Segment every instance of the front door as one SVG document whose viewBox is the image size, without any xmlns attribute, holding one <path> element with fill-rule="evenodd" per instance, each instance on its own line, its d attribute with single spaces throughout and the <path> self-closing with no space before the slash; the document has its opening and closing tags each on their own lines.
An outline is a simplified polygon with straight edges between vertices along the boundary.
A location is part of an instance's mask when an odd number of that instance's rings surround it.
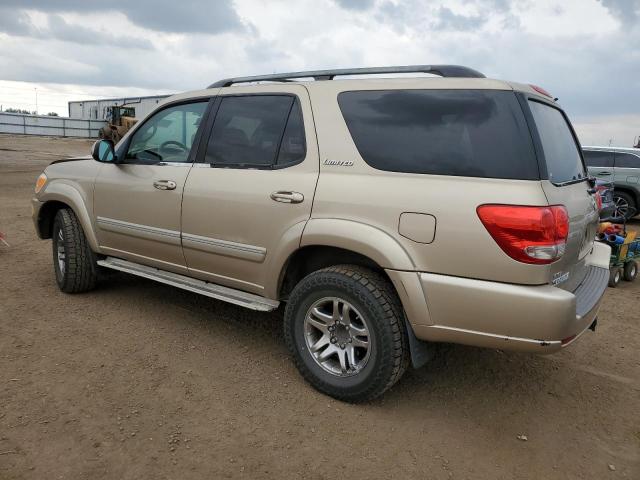
<svg viewBox="0 0 640 480">
<path fill-rule="evenodd" d="M 589 174 L 607 182 L 614 182 L 614 154 L 612 151 L 596 150 L 584 150 L 583 155 L 588 168 Z"/>
<path fill-rule="evenodd" d="M 299 244 L 303 228 L 310 216 L 319 167 L 317 148 L 307 90 L 300 86 L 279 86 L 279 93 L 259 94 L 250 87 L 234 87 L 232 94 L 219 97 L 213 108 L 215 117 L 207 139 L 203 137 L 202 162 L 194 165 L 186 184 L 183 202 L 182 233 L 184 253 L 190 275 L 206 280 L 262 295 L 270 266 L 286 245 Z"/>
<path fill-rule="evenodd" d="M 171 105 L 155 113 L 132 133 L 117 164 L 103 164 L 96 179 L 94 198 L 94 212 L 99 243 L 102 250 L 111 255 L 177 272 L 187 272 L 181 246 L 180 231 L 181 203 L 185 184 L 195 153 L 192 148 L 208 103 L 207 99 L 201 101 Z"/>
</svg>

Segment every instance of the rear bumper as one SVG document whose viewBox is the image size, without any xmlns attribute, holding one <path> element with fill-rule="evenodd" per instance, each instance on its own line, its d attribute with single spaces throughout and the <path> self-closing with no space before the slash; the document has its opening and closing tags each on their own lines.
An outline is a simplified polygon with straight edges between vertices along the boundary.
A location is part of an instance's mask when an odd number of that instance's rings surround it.
<svg viewBox="0 0 640 480">
<path fill-rule="evenodd" d="M 543 353 L 552 353 L 571 343 L 583 333 L 595 321 L 608 281 L 609 247 L 595 242 L 593 251 L 586 260 L 588 272 L 581 284 L 572 293 L 550 285 L 530 286 L 508 284 L 426 273 L 415 274 L 426 302 L 427 315 L 415 315 L 415 308 L 404 307 L 417 338 L 432 341 L 459 343 L 484 347 Z M 406 285 L 408 277 L 404 274 L 403 281 L 405 292 L 411 291 Z M 408 301 L 413 304 L 414 299 L 404 298 L 401 293 L 403 304 Z M 420 304 L 423 300 L 419 298 L 415 301 Z M 397 284 L 390 272 L 391 279 Z"/>
</svg>

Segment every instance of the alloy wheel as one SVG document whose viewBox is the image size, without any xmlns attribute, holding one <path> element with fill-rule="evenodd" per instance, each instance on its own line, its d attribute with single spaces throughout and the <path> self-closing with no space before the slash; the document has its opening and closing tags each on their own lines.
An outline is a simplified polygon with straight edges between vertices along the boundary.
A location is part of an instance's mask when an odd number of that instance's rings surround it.
<svg viewBox="0 0 640 480">
<path fill-rule="evenodd" d="M 313 360 L 324 370 L 333 375 L 340 377 L 347 377 L 357 374 L 366 366 L 371 354 L 371 338 L 368 325 L 365 319 L 355 307 L 346 300 L 336 297 L 325 297 L 315 302 L 309 309 L 305 317 L 304 326 L 305 342 Z"/>
</svg>

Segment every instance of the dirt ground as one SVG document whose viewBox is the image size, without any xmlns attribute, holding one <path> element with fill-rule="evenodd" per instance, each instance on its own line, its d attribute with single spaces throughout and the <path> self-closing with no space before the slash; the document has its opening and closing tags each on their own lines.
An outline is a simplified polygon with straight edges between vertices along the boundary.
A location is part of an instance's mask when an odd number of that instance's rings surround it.
<svg viewBox="0 0 640 480">
<path fill-rule="evenodd" d="M 281 332 L 281 312 L 261 314 L 125 274 L 114 274 L 91 293 L 71 296 L 61 293 L 54 284 L 50 242 L 37 240 L 31 221 L 29 201 L 36 177 L 49 162 L 60 157 L 88 153 L 91 141 L 0 135 L 0 226 L 12 247 L 0 247 L 0 479 L 151 479 L 230 478 L 571 479 L 640 478 L 640 280 L 607 291 L 596 334 L 588 332 L 568 350 L 546 357 L 454 346 L 443 348 L 434 361 L 422 369 L 411 371 L 381 399 L 365 405 L 346 405 L 319 394 L 301 380 L 286 351 Z"/>
</svg>

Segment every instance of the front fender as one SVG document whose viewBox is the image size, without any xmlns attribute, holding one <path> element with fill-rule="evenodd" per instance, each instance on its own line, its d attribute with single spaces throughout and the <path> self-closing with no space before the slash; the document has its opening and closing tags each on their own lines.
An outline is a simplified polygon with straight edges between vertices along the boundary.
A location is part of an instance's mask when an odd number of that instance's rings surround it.
<svg viewBox="0 0 640 480">
<path fill-rule="evenodd" d="M 40 204 L 40 212 L 47 202 L 59 202 L 67 205 L 73 210 L 83 229 L 86 237 L 93 251 L 97 252 L 99 248 L 97 239 L 89 210 L 92 203 L 92 199 L 88 198 L 72 183 L 67 180 L 58 179 L 46 185 L 45 190 L 38 195 L 37 200 Z M 38 233 L 42 236 L 42 232 Z"/>
</svg>

